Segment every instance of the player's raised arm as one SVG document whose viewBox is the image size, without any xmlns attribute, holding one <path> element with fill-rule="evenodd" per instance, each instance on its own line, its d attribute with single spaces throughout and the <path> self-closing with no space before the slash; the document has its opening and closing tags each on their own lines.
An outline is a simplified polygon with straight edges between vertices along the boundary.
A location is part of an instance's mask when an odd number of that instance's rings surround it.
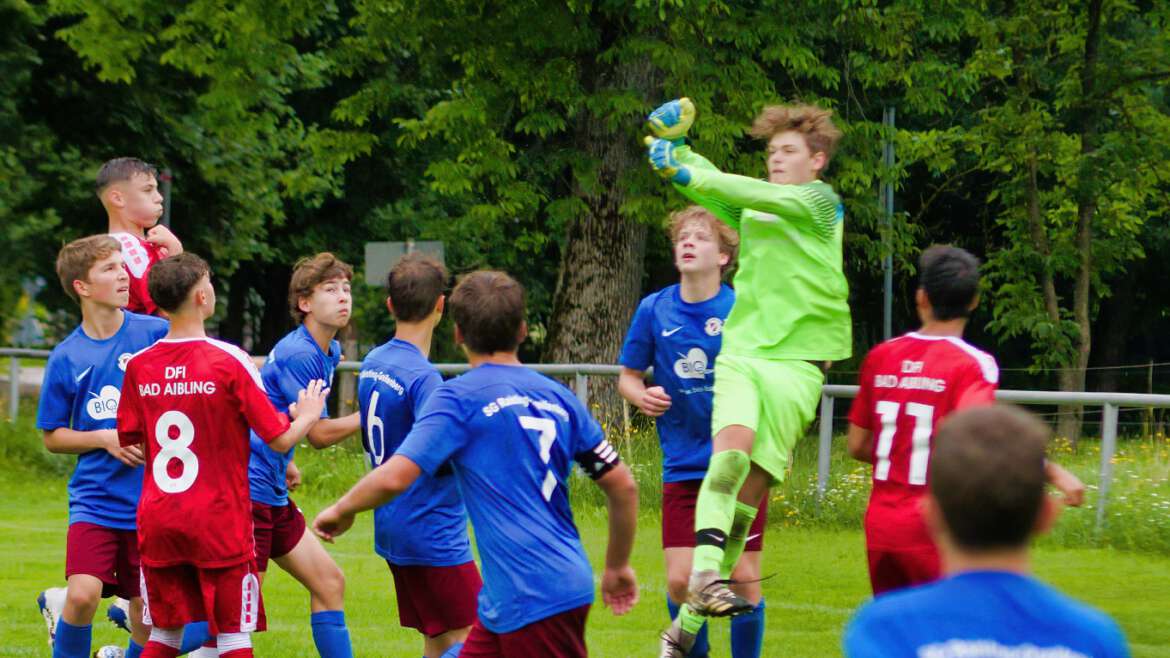
<svg viewBox="0 0 1170 658">
<path fill-rule="evenodd" d="M 322 511 L 313 522 L 313 530 L 321 539 L 331 542 L 338 536 L 347 531 L 352 525 L 356 514 L 376 508 L 392 500 L 411 486 L 421 473 L 419 466 L 409 458 L 399 455 L 394 455 L 386 462 L 366 475 L 334 504 Z"/>
</svg>

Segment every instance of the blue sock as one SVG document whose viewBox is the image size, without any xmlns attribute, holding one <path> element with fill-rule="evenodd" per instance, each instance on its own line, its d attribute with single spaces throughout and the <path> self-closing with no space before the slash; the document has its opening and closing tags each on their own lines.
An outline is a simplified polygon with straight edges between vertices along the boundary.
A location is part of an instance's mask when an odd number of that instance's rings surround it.
<svg viewBox="0 0 1170 658">
<path fill-rule="evenodd" d="M 732 618 L 730 626 L 731 644 L 731 652 L 732 658 L 760 658 L 765 626 L 765 601 L 761 598 L 760 603 L 750 612 Z"/>
<path fill-rule="evenodd" d="M 136 643 L 133 639 L 130 639 L 123 658 L 140 658 L 144 648 Z"/>
<path fill-rule="evenodd" d="M 708 631 L 708 624 L 704 623 L 696 638 L 695 642 L 688 656 L 690 658 L 706 658 L 709 652 Z M 668 596 L 666 600 L 669 613 L 672 621 L 677 617 L 680 606 L 675 604 Z"/>
<path fill-rule="evenodd" d="M 442 654 L 441 658 L 457 658 L 463 646 L 462 641 L 453 645 L 446 651 Z"/>
<path fill-rule="evenodd" d="M 204 621 L 190 623 L 184 626 L 178 654 L 182 655 L 198 649 L 207 641 L 212 638 L 209 630 L 208 623 Z"/>
<path fill-rule="evenodd" d="M 53 658 L 89 658 L 92 638 L 92 625 L 75 626 L 70 624 L 63 619 L 59 619 L 57 624 L 53 652 Z"/>
<path fill-rule="evenodd" d="M 315 645 L 321 658 L 353 658 L 352 649 L 343 611 L 334 610 L 311 613 L 311 620 L 312 633 Z"/>
</svg>

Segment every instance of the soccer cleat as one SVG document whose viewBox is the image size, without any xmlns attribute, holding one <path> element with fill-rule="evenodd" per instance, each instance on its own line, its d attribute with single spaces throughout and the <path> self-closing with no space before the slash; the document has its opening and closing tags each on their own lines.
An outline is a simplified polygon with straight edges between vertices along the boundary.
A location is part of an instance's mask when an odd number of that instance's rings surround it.
<svg viewBox="0 0 1170 658">
<path fill-rule="evenodd" d="M 751 611 L 754 607 L 750 602 L 734 593 L 727 585 L 736 583 L 732 579 L 718 579 L 718 573 L 714 571 L 702 571 L 692 575 L 687 603 L 692 612 L 707 617 L 731 617 Z"/>
<path fill-rule="evenodd" d="M 51 648 L 54 644 L 56 627 L 62 613 L 66 597 L 66 588 L 54 587 L 45 590 L 38 595 L 37 602 L 40 611 L 47 625 L 48 633 L 48 643 Z"/>
<path fill-rule="evenodd" d="M 127 632 L 131 632 L 129 620 L 129 613 L 128 600 L 121 598 L 115 598 L 108 608 L 106 613 L 107 619 L 117 627 L 122 629 Z"/>
<path fill-rule="evenodd" d="M 102 647 L 93 653 L 93 658 L 124 658 L 125 653 L 125 649 L 119 646 L 108 645 Z"/>
<path fill-rule="evenodd" d="M 672 623 L 660 636 L 660 658 L 686 658 L 694 644 L 697 636 L 686 632 L 682 627 L 677 617 Z"/>
</svg>

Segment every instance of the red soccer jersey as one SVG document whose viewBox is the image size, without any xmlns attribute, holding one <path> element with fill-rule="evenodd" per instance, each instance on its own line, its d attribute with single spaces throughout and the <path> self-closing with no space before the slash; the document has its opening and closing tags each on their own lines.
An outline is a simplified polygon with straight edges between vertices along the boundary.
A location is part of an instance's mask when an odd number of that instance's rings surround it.
<svg viewBox="0 0 1170 658">
<path fill-rule="evenodd" d="M 121 232 L 109 234 L 121 243 L 125 267 L 130 277 L 130 296 L 126 309 L 138 313 L 154 315 L 158 309 L 149 294 L 147 276 L 150 269 L 154 264 L 163 258 L 160 247 L 129 233 Z"/>
<path fill-rule="evenodd" d="M 994 358 L 956 337 L 927 336 L 913 332 L 877 345 L 866 357 L 861 368 L 859 392 L 851 407 L 849 422 L 873 432 L 873 489 L 865 521 L 869 548 L 898 549 L 932 544 L 921 517 L 919 505 L 928 481 L 927 468 L 934 431 L 945 416 L 961 408 L 993 402 L 998 379 L 998 368 Z"/>
<path fill-rule="evenodd" d="M 289 429 L 288 417 L 274 408 L 263 390 L 260 375 L 245 352 L 230 344 L 206 338 L 176 340 L 165 339 L 132 357 L 127 365 L 116 422 L 122 446 L 143 444 L 146 464 L 142 493 L 138 509 L 138 539 L 142 563 L 154 568 L 187 564 L 205 568 L 225 567 L 253 559 L 255 553 L 248 475 L 250 427 L 267 442 Z"/>
</svg>

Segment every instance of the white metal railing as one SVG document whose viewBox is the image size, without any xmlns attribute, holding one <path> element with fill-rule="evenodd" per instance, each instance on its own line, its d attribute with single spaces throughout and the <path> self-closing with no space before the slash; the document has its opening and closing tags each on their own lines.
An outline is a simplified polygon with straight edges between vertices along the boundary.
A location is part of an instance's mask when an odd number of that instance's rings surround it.
<svg viewBox="0 0 1170 658">
<path fill-rule="evenodd" d="M 1117 443 L 1118 412 L 1121 407 L 1170 408 L 1170 395 L 1123 393 L 1001 390 L 996 393 L 996 400 L 1026 405 L 1074 405 L 1102 407 L 1100 468 L 1096 507 L 1096 527 L 1098 531 L 1104 526 L 1106 505 L 1113 474 L 1113 464 Z M 817 479 L 817 495 L 820 500 L 827 489 L 833 432 L 833 411 L 836 398 L 850 399 L 856 396 L 858 387 L 846 385 L 826 385 L 823 389 L 820 407 Z M 588 407 L 588 388 L 590 376 L 615 377 L 621 373 L 621 366 L 604 364 L 525 364 L 530 368 L 543 374 L 561 377 L 573 377 L 573 389 L 578 398 Z M 8 418 L 15 421 L 18 413 L 20 358 L 48 359 L 49 351 L 0 347 L 0 357 L 10 357 Z M 435 365 L 443 375 L 455 375 L 469 370 L 469 364 L 444 363 Z M 339 372 L 356 373 L 360 368 L 360 362 L 346 361 L 337 366 Z"/>
</svg>

